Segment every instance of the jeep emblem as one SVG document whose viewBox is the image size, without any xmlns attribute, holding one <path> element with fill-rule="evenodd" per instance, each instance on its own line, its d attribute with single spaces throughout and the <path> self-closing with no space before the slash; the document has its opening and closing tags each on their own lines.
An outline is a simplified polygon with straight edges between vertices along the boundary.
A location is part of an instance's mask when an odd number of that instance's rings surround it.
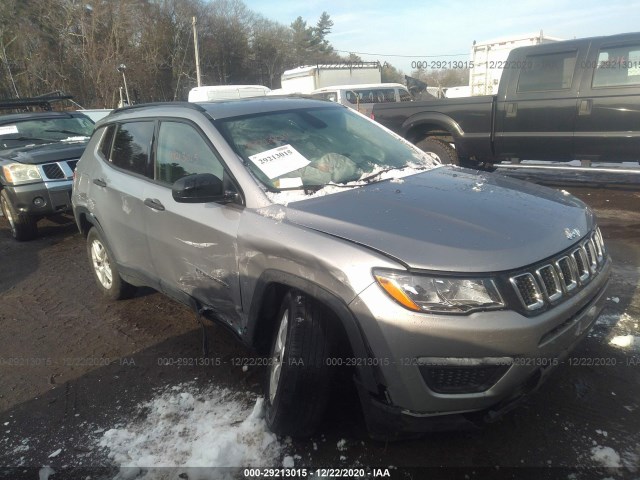
<svg viewBox="0 0 640 480">
<path fill-rule="evenodd" d="M 573 229 L 565 228 L 564 231 L 565 235 L 567 239 L 572 240 L 579 237 L 581 235 L 579 229 Z"/>
</svg>

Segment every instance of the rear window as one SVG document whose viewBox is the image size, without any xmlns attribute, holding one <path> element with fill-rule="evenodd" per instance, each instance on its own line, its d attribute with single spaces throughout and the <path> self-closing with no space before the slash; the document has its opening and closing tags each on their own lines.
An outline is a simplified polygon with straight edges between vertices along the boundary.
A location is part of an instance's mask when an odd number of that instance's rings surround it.
<svg viewBox="0 0 640 480">
<path fill-rule="evenodd" d="M 640 85 L 640 43 L 635 45 L 619 46 L 609 46 L 601 48 L 599 52 L 596 67 L 594 73 L 592 87 L 604 87 L 634 85 Z"/>
<path fill-rule="evenodd" d="M 391 88 L 380 88 L 376 89 L 366 89 L 350 90 L 346 92 L 346 100 L 353 104 L 362 103 L 387 103 L 396 101 L 395 94 L 395 89 Z"/>
<path fill-rule="evenodd" d="M 150 121 L 144 122 L 132 122 L 120 124 L 117 129 L 114 142 L 109 161 L 114 165 L 129 171 L 143 175 L 146 174 L 154 128 L 154 123 Z"/>
<path fill-rule="evenodd" d="M 532 92 L 565 90 L 570 89 L 572 84 L 577 55 L 577 50 L 563 52 L 557 52 L 548 54 L 532 55 L 527 56 L 523 64 L 524 66 L 520 72 L 518 81 L 517 92 L 521 93 Z"/>
</svg>

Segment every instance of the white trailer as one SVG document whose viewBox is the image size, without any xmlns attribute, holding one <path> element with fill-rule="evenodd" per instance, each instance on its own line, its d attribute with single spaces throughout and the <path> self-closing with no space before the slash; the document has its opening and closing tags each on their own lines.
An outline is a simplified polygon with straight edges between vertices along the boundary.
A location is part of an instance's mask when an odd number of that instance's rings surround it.
<svg viewBox="0 0 640 480">
<path fill-rule="evenodd" d="M 348 84 L 352 85 L 357 84 L 364 84 L 381 83 L 381 65 L 377 62 L 354 62 L 352 63 L 326 64 L 311 66 L 304 66 L 285 71 L 281 77 L 281 84 L 283 93 L 299 93 L 308 94 L 317 89 L 331 86 Z"/>
<path fill-rule="evenodd" d="M 491 95 L 497 92 L 500 79 L 503 71 L 508 68 L 518 68 L 507 64 L 507 58 L 511 50 L 518 47 L 561 41 L 562 39 L 554 37 L 544 36 L 541 30 L 538 34 L 522 35 L 478 43 L 474 42 L 471 53 L 472 68 L 470 70 L 470 78 L 471 96 L 486 95 Z"/>
</svg>

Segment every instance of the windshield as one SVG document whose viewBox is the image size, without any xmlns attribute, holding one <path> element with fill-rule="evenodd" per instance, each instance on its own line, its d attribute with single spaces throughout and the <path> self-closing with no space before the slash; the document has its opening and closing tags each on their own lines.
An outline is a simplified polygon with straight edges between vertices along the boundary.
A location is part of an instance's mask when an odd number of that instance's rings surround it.
<svg viewBox="0 0 640 480">
<path fill-rule="evenodd" d="M 216 123 L 235 149 L 252 171 L 269 190 L 276 191 L 291 189 L 318 189 L 328 185 L 360 183 L 381 180 L 383 172 L 393 170 L 430 168 L 437 165 L 432 159 L 415 147 L 383 129 L 373 122 L 346 108 L 314 108 L 272 112 L 222 120 Z"/>
<path fill-rule="evenodd" d="M 93 122 L 87 118 L 79 117 L 69 117 L 65 118 L 43 118 L 26 120 L 0 125 L 0 150 L 12 149 L 31 145 L 62 142 L 85 141 L 90 137 L 94 126 Z"/>
</svg>

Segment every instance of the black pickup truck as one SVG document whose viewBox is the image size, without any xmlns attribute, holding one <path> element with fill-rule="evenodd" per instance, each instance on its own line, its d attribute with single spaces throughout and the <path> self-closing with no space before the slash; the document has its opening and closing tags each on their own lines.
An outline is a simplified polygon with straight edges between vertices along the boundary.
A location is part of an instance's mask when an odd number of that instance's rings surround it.
<svg viewBox="0 0 640 480">
<path fill-rule="evenodd" d="M 425 150 L 437 155 L 442 162 L 481 167 L 505 160 L 600 161 L 619 162 L 640 160 L 640 32 L 610 36 L 580 39 L 513 49 L 505 63 L 497 95 L 390 104 L 377 104 L 373 106 L 372 118 Z"/>
</svg>

